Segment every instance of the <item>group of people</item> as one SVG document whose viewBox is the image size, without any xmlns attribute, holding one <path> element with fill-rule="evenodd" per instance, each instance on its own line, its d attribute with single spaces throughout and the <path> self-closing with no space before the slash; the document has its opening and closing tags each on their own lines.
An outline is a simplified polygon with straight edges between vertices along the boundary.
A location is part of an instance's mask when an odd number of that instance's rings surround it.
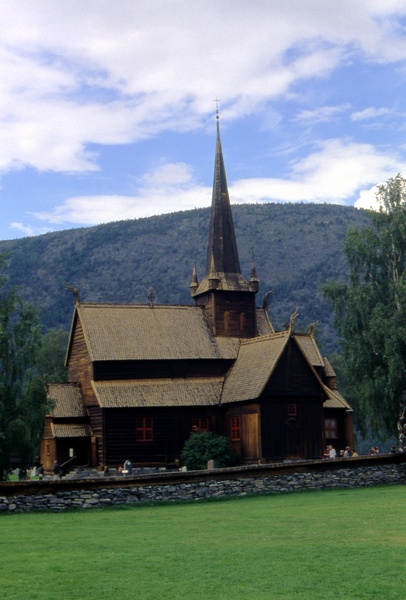
<svg viewBox="0 0 406 600">
<path fill-rule="evenodd" d="M 344 450 L 340 450 L 339 455 L 340 458 L 349 458 L 356 457 L 359 455 L 358 454 L 355 449 L 351 450 L 350 446 L 346 446 Z M 323 455 L 325 459 L 333 459 L 337 458 L 337 453 L 334 447 L 330 444 L 326 448 Z"/>
<path fill-rule="evenodd" d="M 339 450 L 339 458 L 348 458 L 357 457 L 358 455 L 355 449 L 351 450 L 350 446 L 346 446 L 344 450 Z M 337 458 L 337 453 L 334 447 L 331 444 L 326 446 L 323 456 L 326 459 L 333 459 Z M 370 455 L 375 456 L 379 454 L 379 449 L 377 445 L 373 445 L 370 450 Z M 390 453 L 393 454 L 397 453 L 396 445 L 392 445 L 390 449 Z"/>
</svg>

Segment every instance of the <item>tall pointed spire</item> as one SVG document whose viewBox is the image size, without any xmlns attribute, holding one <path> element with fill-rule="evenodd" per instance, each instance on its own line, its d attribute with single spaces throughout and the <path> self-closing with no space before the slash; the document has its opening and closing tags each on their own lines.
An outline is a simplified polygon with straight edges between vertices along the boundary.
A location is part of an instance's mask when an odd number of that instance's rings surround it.
<svg viewBox="0 0 406 600">
<path fill-rule="evenodd" d="M 216 116 L 217 124 L 217 132 L 211 212 L 207 252 L 205 277 L 193 295 L 201 294 L 211 288 L 210 281 L 210 274 L 215 271 L 219 280 L 217 288 L 226 291 L 251 291 L 249 284 L 242 276 L 239 259 L 226 175 L 221 142 L 218 108 L 217 104 Z"/>
<path fill-rule="evenodd" d="M 214 258 L 214 265 L 217 272 L 230 273 L 241 273 L 236 241 L 226 176 L 220 134 L 219 116 L 217 113 L 217 135 L 212 199 L 211 219 L 210 224 L 206 268 L 206 275 L 210 273 L 212 253 Z"/>
<path fill-rule="evenodd" d="M 197 277 L 194 277 L 190 289 L 196 305 L 203 307 L 209 326 L 216 337 L 250 338 L 258 334 L 255 301 L 255 295 L 258 290 L 259 281 L 256 274 L 255 264 L 253 260 L 250 282 L 245 279 L 241 273 L 224 163 L 220 134 L 219 117 L 217 104 L 216 118 L 217 122 L 217 132 L 213 190 L 206 264 L 206 274 L 196 289 Z"/>
</svg>

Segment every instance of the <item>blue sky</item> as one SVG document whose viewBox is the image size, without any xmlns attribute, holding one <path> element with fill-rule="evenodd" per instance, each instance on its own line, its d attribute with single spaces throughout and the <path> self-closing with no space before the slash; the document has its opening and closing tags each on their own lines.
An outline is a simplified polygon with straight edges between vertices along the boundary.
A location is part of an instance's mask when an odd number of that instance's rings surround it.
<svg viewBox="0 0 406 600">
<path fill-rule="evenodd" d="M 211 200 L 215 139 L 215 97 L 219 97 L 222 142 L 232 203 L 277 202 L 317 202 L 367 207 L 375 202 L 375 186 L 406 170 L 406 1 L 400 0 L 101 0 L 2 0 L 0 16 L 0 209 L 0 240 L 208 206 Z"/>
</svg>

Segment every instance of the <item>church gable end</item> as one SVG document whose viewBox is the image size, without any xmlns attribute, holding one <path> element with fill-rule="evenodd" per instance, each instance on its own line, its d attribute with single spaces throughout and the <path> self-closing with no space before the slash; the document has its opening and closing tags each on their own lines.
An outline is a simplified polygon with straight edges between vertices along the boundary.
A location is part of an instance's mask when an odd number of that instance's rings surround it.
<svg viewBox="0 0 406 600">
<path fill-rule="evenodd" d="M 320 398 L 320 402 L 325 396 L 324 391 L 321 383 L 317 376 L 302 354 L 294 340 L 291 338 L 279 360 L 277 365 L 265 389 L 264 395 L 313 396 Z"/>
</svg>

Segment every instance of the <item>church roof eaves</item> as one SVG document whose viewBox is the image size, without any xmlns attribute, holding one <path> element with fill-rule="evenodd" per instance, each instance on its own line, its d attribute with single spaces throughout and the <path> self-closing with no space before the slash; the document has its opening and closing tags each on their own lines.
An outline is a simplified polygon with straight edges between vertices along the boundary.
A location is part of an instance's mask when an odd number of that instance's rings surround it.
<svg viewBox="0 0 406 600">
<path fill-rule="evenodd" d="M 57 438 L 71 438 L 86 437 L 90 437 L 91 433 L 90 425 L 81 423 L 77 424 L 59 424 L 51 423 L 52 437 Z"/>
<path fill-rule="evenodd" d="M 101 408 L 150 407 L 201 406 L 211 406 L 219 404 L 224 380 L 223 376 L 207 378 L 152 379 L 123 381 L 92 381 L 92 385 Z"/>
</svg>

